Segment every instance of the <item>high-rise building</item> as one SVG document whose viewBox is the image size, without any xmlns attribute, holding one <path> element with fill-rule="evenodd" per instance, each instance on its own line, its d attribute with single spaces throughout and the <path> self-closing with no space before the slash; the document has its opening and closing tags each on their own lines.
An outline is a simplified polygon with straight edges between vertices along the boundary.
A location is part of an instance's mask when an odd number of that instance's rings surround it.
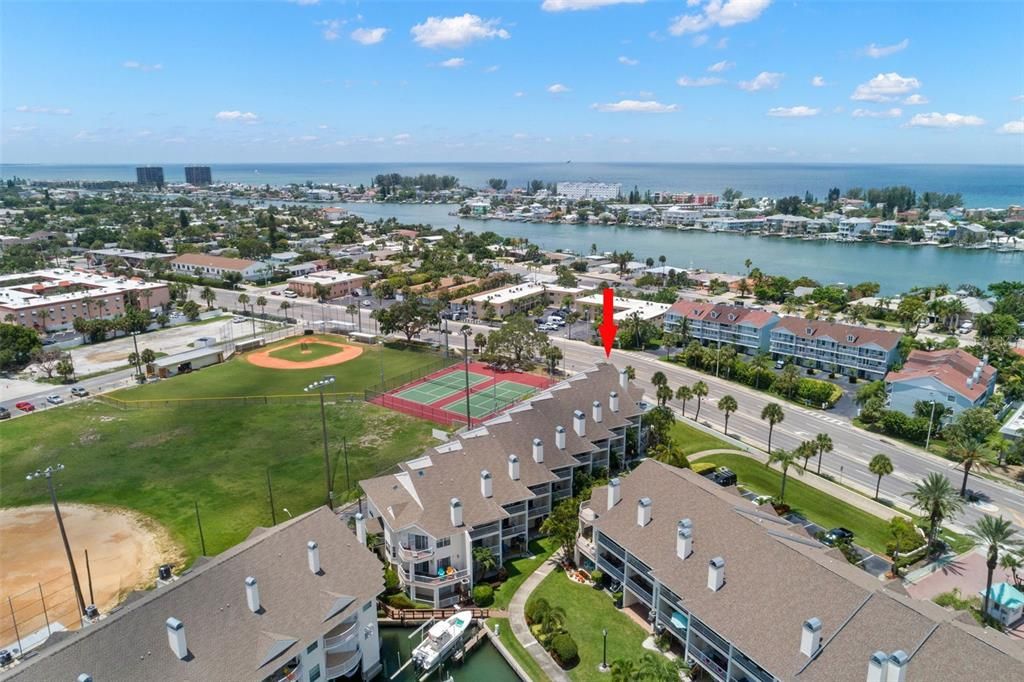
<svg viewBox="0 0 1024 682">
<path fill-rule="evenodd" d="M 162 187 L 165 181 L 163 168 L 155 166 L 136 167 L 137 183 L 140 185 Z"/>
<path fill-rule="evenodd" d="M 185 166 L 185 179 L 187 183 L 196 186 L 212 184 L 212 179 L 211 168 L 208 166 Z"/>
<path fill-rule="evenodd" d="M 557 182 L 557 190 L 558 195 L 574 201 L 588 199 L 603 201 L 617 199 L 621 194 L 621 183 L 587 182 Z"/>
</svg>

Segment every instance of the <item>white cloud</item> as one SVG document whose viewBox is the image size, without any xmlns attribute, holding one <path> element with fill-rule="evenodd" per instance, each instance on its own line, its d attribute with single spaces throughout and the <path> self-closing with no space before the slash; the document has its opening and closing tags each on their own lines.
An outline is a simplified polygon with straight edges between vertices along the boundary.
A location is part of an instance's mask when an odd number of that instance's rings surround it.
<svg viewBox="0 0 1024 682">
<path fill-rule="evenodd" d="M 19 105 L 15 110 L 20 113 L 46 114 L 55 115 L 70 115 L 73 111 L 69 108 L 57 108 L 37 106 Z"/>
<path fill-rule="evenodd" d="M 461 57 L 453 57 L 442 62 L 438 65 L 444 68 L 459 68 L 463 67 L 466 63 L 465 59 Z"/>
<path fill-rule="evenodd" d="M 893 107 L 887 110 L 871 110 L 860 108 L 855 109 L 851 114 L 853 117 L 860 118 L 897 118 L 901 116 L 903 112 L 900 108 Z"/>
<path fill-rule="evenodd" d="M 817 75 L 812 78 L 811 83 L 812 87 L 825 87 L 827 84 L 824 78 L 820 75 Z"/>
<path fill-rule="evenodd" d="M 513 93 L 513 97 L 519 98 L 524 97 L 526 93 L 522 91 L 517 91 Z"/>
<path fill-rule="evenodd" d="M 721 73 L 734 67 L 735 63 L 727 60 L 723 60 L 715 63 L 708 67 L 709 72 Z"/>
<path fill-rule="evenodd" d="M 259 120 L 259 116 L 252 112 L 244 112 L 237 110 L 227 110 L 216 113 L 214 118 L 219 121 L 236 122 L 253 123 Z"/>
<path fill-rule="evenodd" d="M 653 113 L 657 114 L 674 112 L 678 110 L 678 106 L 674 104 L 663 104 L 657 101 L 651 100 L 646 101 L 623 99 L 618 102 L 610 103 L 594 104 L 590 107 L 598 111 L 619 113 L 623 112 L 630 113 Z"/>
<path fill-rule="evenodd" d="M 1024 101 L 1024 94 L 1016 96 L 1015 96 L 1011 98 L 1011 101 Z"/>
<path fill-rule="evenodd" d="M 407 133 L 401 133 L 393 136 L 392 140 L 395 145 L 405 145 L 410 143 L 412 136 Z"/>
<path fill-rule="evenodd" d="M 983 119 L 974 115 L 963 115 L 955 113 L 941 113 L 934 112 L 926 114 L 916 114 L 906 125 L 910 127 L 957 128 L 967 126 L 979 126 L 985 123 Z"/>
<path fill-rule="evenodd" d="M 696 36 L 692 39 L 691 43 L 693 47 L 700 47 L 704 45 L 708 42 L 709 38 L 706 34 L 701 34 Z"/>
<path fill-rule="evenodd" d="M 517 132 L 512 135 L 513 138 L 519 140 L 526 139 L 530 136 L 526 133 L 521 132 Z"/>
<path fill-rule="evenodd" d="M 363 45 L 372 45 L 377 44 L 383 41 L 389 29 L 384 27 L 370 28 L 361 28 L 354 29 L 350 35 L 351 39 Z"/>
<path fill-rule="evenodd" d="M 320 0 L 288 0 L 288 2 L 301 6 L 311 6 L 319 4 Z"/>
<path fill-rule="evenodd" d="M 547 88 L 547 92 L 554 94 L 560 94 L 565 93 L 570 91 L 570 88 L 560 83 L 554 83 Z"/>
<path fill-rule="evenodd" d="M 162 70 L 163 66 L 159 63 L 153 64 L 146 64 L 133 60 L 129 60 L 122 63 L 123 68 L 138 70 L 145 72 L 156 71 Z"/>
<path fill-rule="evenodd" d="M 1003 134 L 1009 134 L 1024 135 L 1024 118 L 1018 120 L 1007 122 L 997 130 L 998 133 Z"/>
<path fill-rule="evenodd" d="M 762 72 L 753 79 L 749 81 L 741 81 L 738 86 L 744 90 L 752 92 L 767 89 L 778 89 L 785 74 L 776 72 Z"/>
<path fill-rule="evenodd" d="M 729 37 L 722 37 L 716 42 L 715 47 L 717 49 L 725 49 L 728 45 Z"/>
<path fill-rule="evenodd" d="M 20 133 L 25 133 L 35 131 L 37 128 L 37 126 L 29 126 L 15 125 L 9 129 L 13 132 Z"/>
<path fill-rule="evenodd" d="M 850 99 L 861 101 L 869 101 L 880 102 L 891 101 L 920 88 L 921 84 L 915 77 L 904 77 L 894 71 L 889 73 L 880 73 L 866 83 L 858 85 Z"/>
<path fill-rule="evenodd" d="M 789 107 L 775 107 L 768 110 L 767 116 L 789 118 L 799 118 L 816 116 L 821 110 L 817 108 L 813 108 L 801 105 Z"/>
<path fill-rule="evenodd" d="M 635 66 L 639 64 L 639 60 L 633 59 L 626 56 L 619 56 L 617 61 L 621 64 L 628 66 Z"/>
<path fill-rule="evenodd" d="M 903 104 L 908 105 L 923 105 L 929 103 L 929 99 L 921 94 L 914 94 L 907 97 L 903 100 Z"/>
<path fill-rule="evenodd" d="M 497 72 L 500 68 L 500 66 L 498 65 L 492 65 L 487 67 L 482 71 L 485 73 L 493 73 Z"/>
<path fill-rule="evenodd" d="M 647 0 L 544 0 L 541 6 L 542 10 L 550 12 L 573 11 L 579 11 L 595 9 L 607 6 L 622 4 L 643 4 Z"/>
<path fill-rule="evenodd" d="M 509 31 L 499 27 L 500 19 L 483 19 L 476 15 L 467 13 L 461 16 L 449 17 L 429 17 L 425 22 L 413 26 L 410 31 L 415 42 L 422 47 L 431 48 L 455 48 L 464 46 L 474 41 L 497 38 L 504 40 L 510 38 Z"/>
<path fill-rule="evenodd" d="M 340 35 L 341 28 L 347 23 L 346 20 L 338 19 L 328 19 L 319 21 L 315 24 L 322 27 L 322 35 L 325 40 L 332 41 L 337 39 Z"/>
<path fill-rule="evenodd" d="M 708 0 L 700 13 L 677 16 L 672 19 L 668 30 L 673 35 L 682 35 L 688 33 L 699 33 L 715 26 L 723 28 L 752 21 L 758 18 L 765 9 L 771 4 L 771 0 Z"/>
<path fill-rule="evenodd" d="M 887 46 L 881 46 L 871 43 L 867 47 L 863 48 L 862 53 L 866 56 L 873 58 L 882 58 L 899 52 L 907 48 L 911 42 L 906 38 L 898 43 Z"/>
<path fill-rule="evenodd" d="M 682 87 L 707 87 L 721 84 L 725 82 L 723 79 L 715 77 L 703 77 L 691 78 L 687 76 L 682 76 L 676 80 L 676 84 Z"/>
</svg>

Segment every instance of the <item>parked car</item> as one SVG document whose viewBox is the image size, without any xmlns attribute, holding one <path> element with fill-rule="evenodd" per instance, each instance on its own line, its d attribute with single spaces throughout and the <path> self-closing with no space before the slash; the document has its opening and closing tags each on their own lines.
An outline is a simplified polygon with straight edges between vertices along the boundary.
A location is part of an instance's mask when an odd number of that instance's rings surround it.
<svg viewBox="0 0 1024 682">
<path fill-rule="evenodd" d="M 736 474 L 726 467 L 719 467 L 711 474 L 711 479 L 720 486 L 725 487 L 736 485 L 737 481 L 737 477 Z"/>
<path fill-rule="evenodd" d="M 72 396 L 79 397 L 85 397 L 89 395 L 89 391 L 83 387 L 77 386 L 71 388 L 71 392 Z"/>
<path fill-rule="evenodd" d="M 290 289 L 283 292 L 283 296 L 287 298 L 297 298 L 298 294 Z"/>
<path fill-rule="evenodd" d="M 231 321 L 235 324 L 240 324 L 246 322 L 245 318 L 240 316 L 237 316 Z"/>
<path fill-rule="evenodd" d="M 280 290 L 272 290 L 271 293 L 271 295 L 275 296 L 279 296 L 283 294 L 282 293 Z"/>
<path fill-rule="evenodd" d="M 46 403 L 53 405 L 59 405 L 64 403 L 63 398 L 56 394 L 51 394 L 46 397 Z"/>
<path fill-rule="evenodd" d="M 25 412 L 31 412 L 35 410 L 34 406 L 31 402 L 27 401 L 23 401 L 16 403 L 15 407 L 19 410 Z"/>
<path fill-rule="evenodd" d="M 0 406 L 0 420 L 10 419 L 11 415 L 10 411 L 5 407 Z"/>
<path fill-rule="evenodd" d="M 365 300 L 361 303 L 363 307 L 372 307 L 372 301 L 370 300 Z"/>
<path fill-rule="evenodd" d="M 959 329 L 959 333 L 964 334 L 970 333 L 973 329 L 974 326 L 972 321 L 965 321 L 960 325 Z"/>
<path fill-rule="evenodd" d="M 824 543 L 829 546 L 835 546 L 844 543 L 852 542 L 854 536 L 853 532 L 843 527 L 838 527 L 832 529 L 825 533 L 823 540 Z"/>
<path fill-rule="evenodd" d="M 785 364 L 783 360 L 777 360 L 775 364 L 775 369 L 780 370 L 784 368 Z"/>
</svg>

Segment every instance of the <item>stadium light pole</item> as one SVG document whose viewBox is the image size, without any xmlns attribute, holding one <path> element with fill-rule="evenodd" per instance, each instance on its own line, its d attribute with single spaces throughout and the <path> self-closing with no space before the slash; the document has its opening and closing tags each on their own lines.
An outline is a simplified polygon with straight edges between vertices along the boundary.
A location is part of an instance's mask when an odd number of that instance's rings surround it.
<svg viewBox="0 0 1024 682">
<path fill-rule="evenodd" d="M 53 481 L 53 474 L 65 469 L 63 463 L 48 467 L 44 470 L 38 470 L 25 476 L 30 481 L 42 477 L 46 478 L 52 503 L 69 565 L 74 589 L 79 606 L 81 618 L 86 615 L 86 607 L 72 553 L 60 510 Z"/>
<path fill-rule="evenodd" d="M 317 391 L 319 394 L 322 425 L 323 452 L 324 456 L 325 476 L 327 495 L 327 503 L 330 509 L 334 510 L 333 490 L 331 478 L 331 471 L 328 447 L 328 440 L 324 396 L 324 389 L 335 382 L 335 377 L 332 375 L 326 375 L 321 380 L 314 382 L 306 387 L 303 391 L 308 392 Z"/>
<path fill-rule="evenodd" d="M 464 366 L 466 393 L 466 410 L 467 426 L 472 429 L 472 423 L 470 403 L 469 361 L 469 351 L 468 347 L 469 339 L 472 331 L 469 325 L 464 324 L 461 328 L 460 331 L 464 339 Z"/>
</svg>

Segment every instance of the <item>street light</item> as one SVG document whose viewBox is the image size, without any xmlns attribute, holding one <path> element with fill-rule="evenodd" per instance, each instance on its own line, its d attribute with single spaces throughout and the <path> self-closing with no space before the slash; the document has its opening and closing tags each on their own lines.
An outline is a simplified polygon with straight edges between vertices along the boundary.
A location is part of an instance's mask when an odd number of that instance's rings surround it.
<svg viewBox="0 0 1024 682">
<path fill-rule="evenodd" d="M 64 470 L 64 464 L 58 464 L 48 467 L 44 470 L 38 470 L 26 476 L 26 480 L 32 481 L 41 477 L 46 477 L 52 502 L 62 539 L 70 569 L 73 585 L 82 617 L 86 615 L 86 607 L 73 557 L 58 503 L 52 477 L 54 473 Z"/>
<path fill-rule="evenodd" d="M 322 424 L 322 431 L 327 501 L 329 508 L 333 511 L 333 492 L 331 476 L 326 419 L 324 396 L 324 389 L 335 382 L 335 377 L 332 375 L 326 375 L 321 380 L 314 382 L 306 387 L 303 391 L 308 392 L 316 391 L 319 393 Z"/>
<path fill-rule="evenodd" d="M 607 641 L 608 631 L 606 628 L 602 630 L 603 638 L 603 645 L 602 662 L 600 667 L 600 671 L 605 673 L 608 669 L 607 658 Z"/>
<path fill-rule="evenodd" d="M 934 400 L 930 400 L 931 408 L 929 421 L 929 425 L 926 438 L 926 450 L 928 450 L 930 443 L 930 439 L 932 432 L 936 403 Z"/>
</svg>

